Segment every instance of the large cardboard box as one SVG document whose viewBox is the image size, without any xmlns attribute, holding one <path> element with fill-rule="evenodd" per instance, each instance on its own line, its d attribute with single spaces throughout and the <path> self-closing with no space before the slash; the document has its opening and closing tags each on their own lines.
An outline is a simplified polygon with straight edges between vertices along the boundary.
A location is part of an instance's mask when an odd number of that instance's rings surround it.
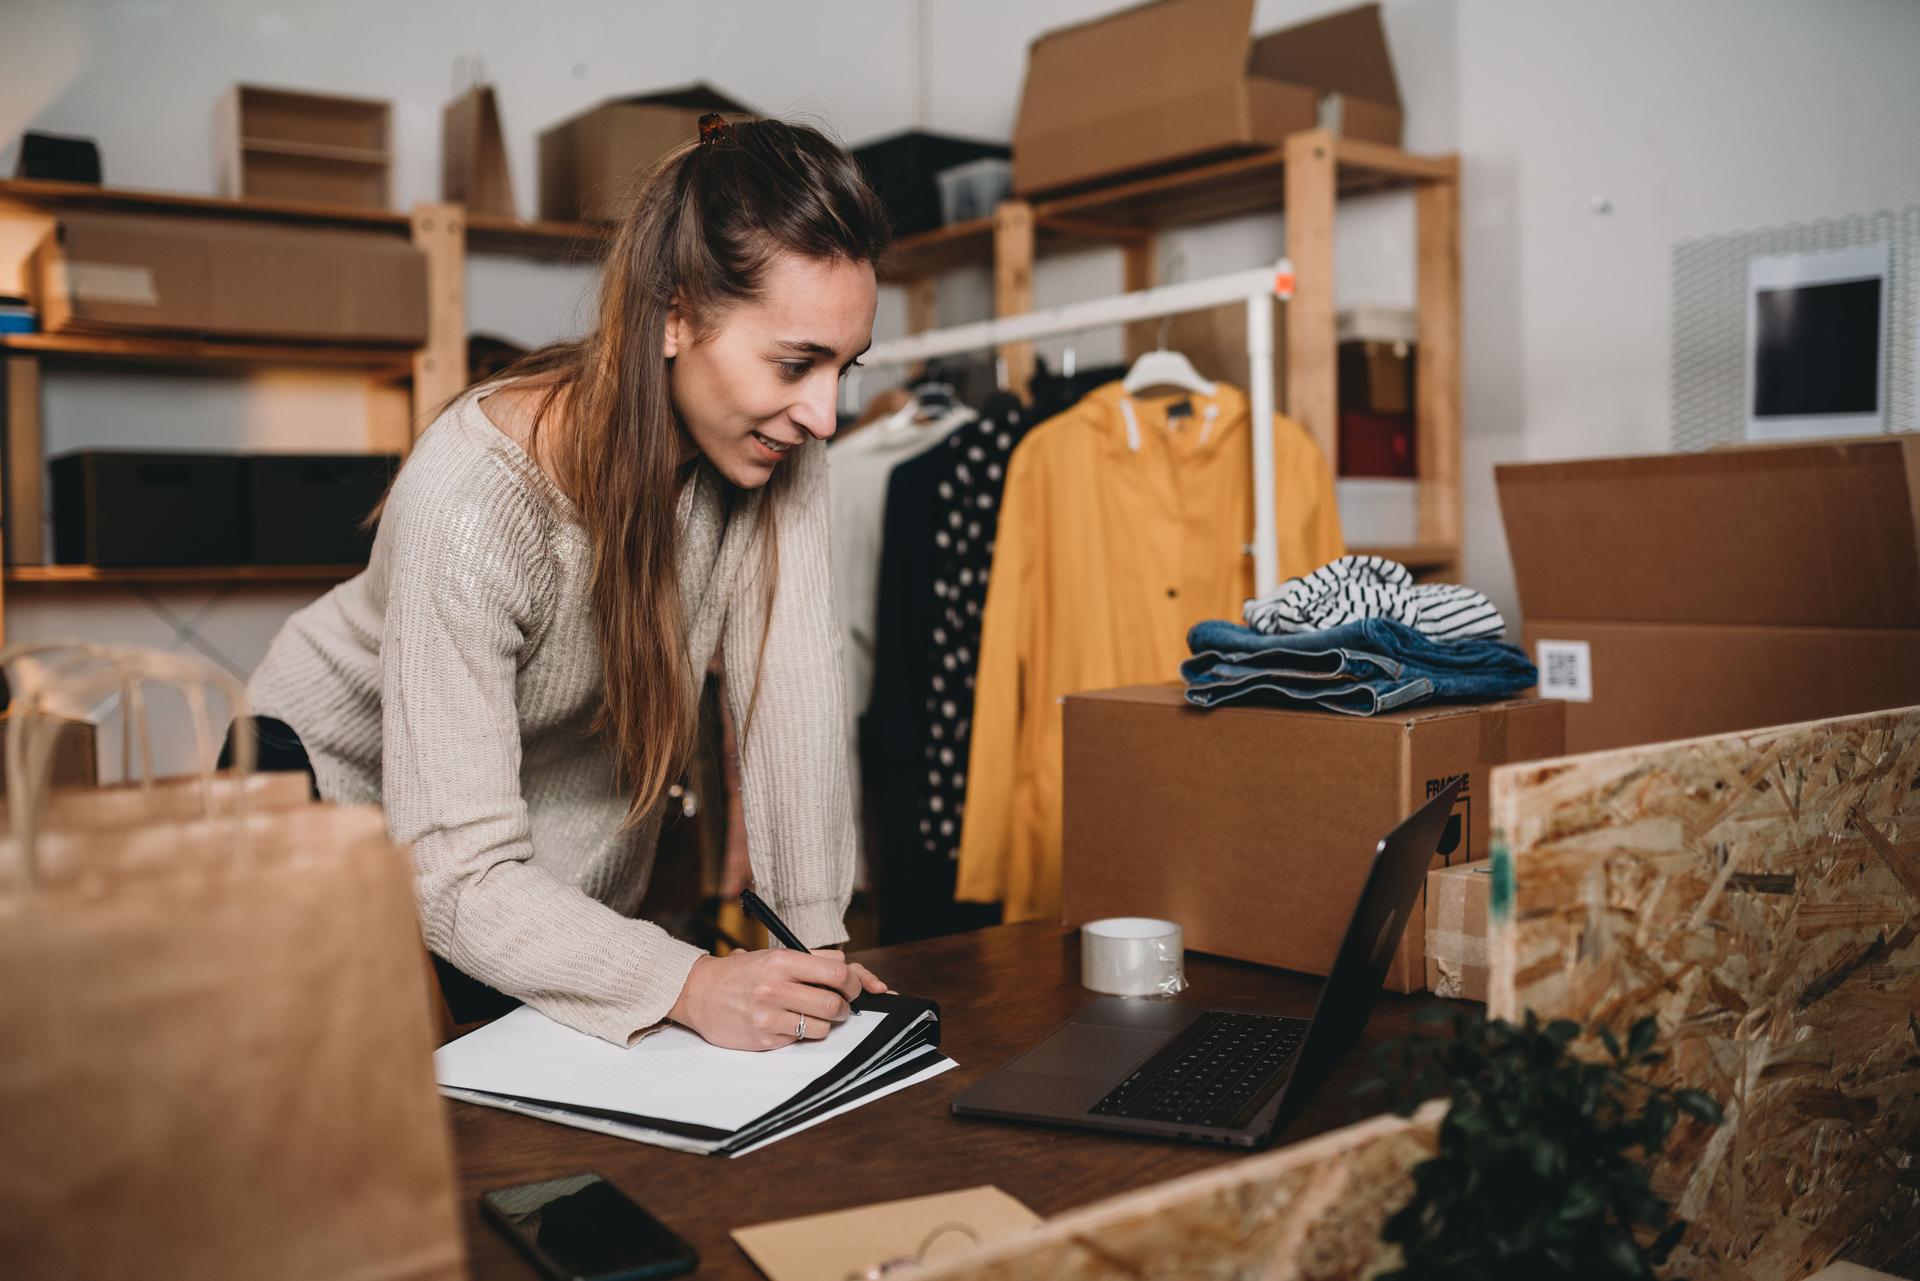
<svg viewBox="0 0 1920 1281">
<path fill-rule="evenodd" d="M 1288 134 L 1326 124 L 1349 136 L 1398 145 L 1401 132 L 1400 98 L 1375 4 L 1249 40 L 1255 0 L 1157 0 L 1151 3 L 1045 34 L 1032 43 L 1014 141 L 1014 190 L 1024 196 L 1281 145 Z"/>
<path fill-rule="evenodd" d="M 77 213 L 62 215 L 32 253 L 28 274 L 43 331 L 184 333 L 228 337 L 417 345 L 425 340 L 427 327 L 425 255 L 397 235 L 247 224 L 222 219 Z"/>
<path fill-rule="evenodd" d="M 1565 710 L 1557 701 L 1521 700 L 1479 705 L 1435 705 L 1368 718 L 1265 708 L 1229 707 L 1203 712 L 1188 706 L 1176 687 L 1142 686 L 1072 695 L 1066 699 L 1063 915 L 1069 925 L 1109 916 L 1140 915 L 1176 920 L 1192 949 L 1321 975 L 1329 971 L 1380 839 L 1450 779 L 1467 779 L 1436 859 L 1436 867 L 1486 858 L 1488 773 L 1492 766 L 1562 754 Z M 1415 908 L 1386 983 L 1402 993 L 1424 987 L 1424 907 Z"/>
<path fill-rule="evenodd" d="M 623 218 L 640 183 L 661 158 L 681 144 L 697 141 L 699 117 L 712 111 L 736 117 L 751 115 L 750 109 L 703 83 L 682 88 L 606 101 L 541 133 L 539 141 L 539 211 L 544 220 L 609 222 Z"/>
<path fill-rule="evenodd" d="M 1736 448 L 1702 453 L 1501 466 L 1496 475 L 1530 652 L 1542 670 L 1541 693 L 1567 699 L 1568 751 L 1580 752 L 1714 734 L 1920 703 L 1920 437 L 1891 437 Z"/>
</svg>

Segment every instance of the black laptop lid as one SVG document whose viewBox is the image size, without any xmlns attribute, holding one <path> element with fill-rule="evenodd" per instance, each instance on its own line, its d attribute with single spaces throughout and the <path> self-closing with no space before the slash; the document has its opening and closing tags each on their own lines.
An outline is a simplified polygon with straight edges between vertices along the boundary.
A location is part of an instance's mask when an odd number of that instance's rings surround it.
<svg viewBox="0 0 1920 1281">
<path fill-rule="evenodd" d="M 1419 895 L 1462 783 L 1456 779 L 1404 820 L 1379 843 L 1369 875 L 1320 998 L 1287 1093 L 1289 1101 L 1305 1101 L 1360 1038 Z"/>
</svg>

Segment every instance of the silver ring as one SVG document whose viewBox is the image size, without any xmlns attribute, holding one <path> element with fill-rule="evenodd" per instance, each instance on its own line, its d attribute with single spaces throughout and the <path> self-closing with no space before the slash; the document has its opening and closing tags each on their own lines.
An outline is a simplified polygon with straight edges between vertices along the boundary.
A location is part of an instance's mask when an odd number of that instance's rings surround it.
<svg viewBox="0 0 1920 1281">
<path fill-rule="evenodd" d="M 805 1039 L 806 1029 L 806 1017 L 801 1015 L 795 1029 L 794 1036 L 796 1041 Z"/>
</svg>

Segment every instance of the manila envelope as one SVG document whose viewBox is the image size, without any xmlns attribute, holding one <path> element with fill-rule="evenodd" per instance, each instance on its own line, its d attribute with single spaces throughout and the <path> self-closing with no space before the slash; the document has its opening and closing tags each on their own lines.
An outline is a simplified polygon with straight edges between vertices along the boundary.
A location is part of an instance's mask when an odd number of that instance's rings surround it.
<svg viewBox="0 0 1920 1281">
<path fill-rule="evenodd" d="M 1041 1219 L 1011 1196 L 990 1185 L 965 1190 L 871 1205 L 848 1210 L 785 1220 L 735 1230 L 731 1236 L 771 1281 L 840 1281 L 886 1260 L 905 1259 L 929 1263 L 948 1260 L 995 1242 L 1017 1236 L 1040 1225 Z M 963 1224 L 973 1235 L 951 1228 Z"/>
</svg>

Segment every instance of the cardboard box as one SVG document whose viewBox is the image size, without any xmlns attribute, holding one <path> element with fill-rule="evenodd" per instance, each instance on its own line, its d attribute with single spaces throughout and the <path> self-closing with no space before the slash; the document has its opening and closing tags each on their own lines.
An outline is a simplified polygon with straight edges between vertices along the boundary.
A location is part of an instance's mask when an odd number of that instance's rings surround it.
<svg viewBox="0 0 1920 1281">
<path fill-rule="evenodd" d="M 1595 622 L 1528 618 L 1523 643 L 1541 670 L 1540 693 L 1566 700 L 1567 751 L 1575 753 L 1706 736 L 1920 704 L 1920 629 L 1831 628 Z"/>
<path fill-rule="evenodd" d="M 50 716 L 58 724 L 49 773 L 49 785 L 55 787 L 91 787 L 98 785 L 97 728 L 92 721 L 59 716 Z M 0 762 L 4 762 L 7 740 L 15 717 L 11 711 L 0 712 Z M 0 766 L 0 796 L 5 796 L 7 784 L 5 768 Z"/>
<path fill-rule="evenodd" d="M 1530 652 L 1542 670 L 1541 693 L 1567 699 L 1567 749 L 1577 752 L 1707 735 L 1920 704 L 1920 483 L 1920 438 L 1888 436 L 1668 455 L 1498 467 L 1496 475 Z"/>
<path fill-rule="evenodd" d="M 1706 452 L 1498 466 L 1495 475 L 1523 613 L 1529 619 L 1696 624 L 1916 628 L 1920 617 L 1920 436 L 1887 436 L 1841 441 L 1724 449 Z"/>
<path fill-rule="evenodd" d="M 248 224 L 219 219 L 63 213 L 32 254 L 28 275 L 44 331 L 157 332 L 229 337 L 418 345 L 428 330 L 425 255 L 397 235 Z"/>
<path fill-rule="evenodd" d="M 1426 986 L 1434 996 L 1486 1002 L 1488 977 L 1487 934 L 1492 862 L 1481 861 L 1438 868 L 1428 874 L 1425 893 Z"/>
<path fill-rule="evenodd" d="M 748 108 L 703 83 L 677 89 L 606 101 L 541 133 L 539 141 L 540 170 L 539 205 L 541 219 L 613 222 L 627 214 L 632 196 L 648 173 L 670 150 L 697 140 L 699 117 L 709 112 L 723 112 L 738 118 L 753 114 Z"/>
<path fill-rule="evenodd" d="M 1398 145 L 1401 132 L 1400 100 L 1376 5 L 1371 5 L 1270 34 L 1248 43 L 1255 0 L 1161 0 L 1046 34 L 1032 43 L 1014 142 L 1014 190 L 1024 196 L 1281 145 L 1288 134 L 1327 124 L 1350 136 Z"/>
<path fill-rule="evenodd" d="M 1108 916 L 1140 915 L 1178 920 L 1191 949 L 1317 974 L 1328 972 L 1380 839 L 1449 780 L 1464 775 L 1467 781 L 1435 862 L 1440 866 L 1486 858 L 1488 771 L 1495 765 L 1562 754 L 1565 710 L 1557 701 L 1523 700 L 1481 705 L 1436 705 L 1369 718 L 1265 708 L 1231 707 L 1202 712 L 1187 705 L 1177 687 L 1141 686 L 1071 695 L 1065 701 L 1063 915 L 1068 925 Z M 1423 908 L 1410 918 L 1386 985 L 1403 993 L 1425 986 Z"/>
</svg>

